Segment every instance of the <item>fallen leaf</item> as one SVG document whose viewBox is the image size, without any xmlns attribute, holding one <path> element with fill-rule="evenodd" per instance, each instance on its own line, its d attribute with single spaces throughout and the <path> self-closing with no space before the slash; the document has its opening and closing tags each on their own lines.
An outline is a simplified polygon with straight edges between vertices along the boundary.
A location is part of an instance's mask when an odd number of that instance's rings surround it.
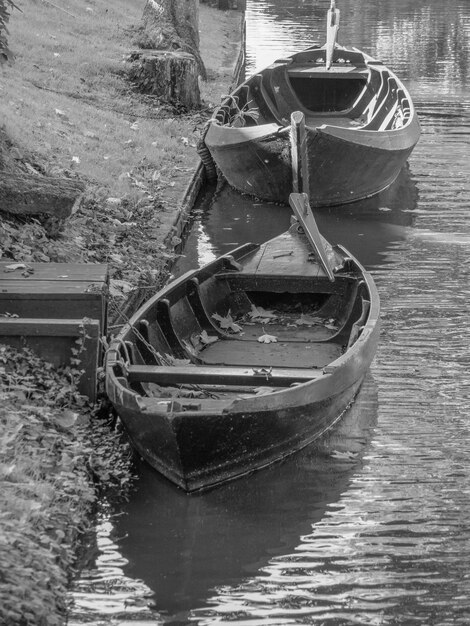
<svg viewBox="0 0 470 626">
<path fill-rule="evenodd" d="M 194 347 L 193 343 L 190 341 L 182 340 L 182 343 L 185 349 L 190 355 L 197 356 L 198 351 L 200 347 Z"/>
<path fill-rule="evenodd" d="M 257 396 L 266 395 L 273 393 L 274 389 L 275 388 L 270 387 L 262 386 L 254 389 L 254 391 Z"/>
<path fill-rule="evenodd" d="M 134 289 L 133 285 L 126 281 L 118 279 L 110 279 L 109 292 L 111 296 L 119 297 L 123 297 Z"/>
<path fill-rule="evenodd" d="M 266 333 L 258 337 L 258 342 L 263 343 L 269 344 L 270 343 L 276 343 L 277 341 L 277 337 Z"/>
<path fill-rule="evenodd" d="M 295 324 L 300 325 L 312 326 L 313 325 L 320 324 L 324 321 L 321 318 L 317 317 L 310 316 L 302 313 L 299 319 L 295 320 Z"/>
<path fill-rule="evenodd" d="M 227 329 L 231 330 L 236 333 L 240 332 L 243 330 L 241 326 L 235 323 L 231 315 L 230 310 L 226 316 L 222 316 L 216 313 L 211 316 L 219 322 L 221 329 Z"/>
<path fill-rule="evenodd" d="M 190 338 L 190 343 L 195 350 L 198 351 L 200 348 L 201 338 L 199 334 L 192 334 Z"/>
<path fill-rule="evenodd" d="M 166 360 L 173 366 L 193 365 L 189 359 L 179 359 L 169 354 L 165 354 L 165 360 Z"/>
<path fill-rule="evenodd" d="M 278 316 L 271 311 L 267 310 L 260 306 L 256 306 L 252 304 L 251 307 L 251 311 L 249 315 L 252 319 L 256 319 L 261 318 L 264 320 L 268 319 L 276 319 Z"/>
<path fill-rule="evenodd" d="M 206 330 L 203 330 L 200 335 L 200 339 L 203 344 L 208 345 L 209 345 L 219 340 L 217 336 L 209 336 Z"/>
<path fill-rule="evenodd" d="M 336 450 L 331 453 L 332 458 L 349 460 L 353 460 L 357 458 L 357 453 L 347 451 L 343 452 L 337 451 Z"/>
<path fill-rule="evenodd" d="M 326 328 L 334 330 L 337 330 L 338 327 L 336 323 L 334 318 L 331 318 L 326 321 L 328 322 L 324 324 Z"/>
<path fill-rule="evenodd" d="M 65 428 L 69 428 L 73 426 L 77 420 L 79 414 L 68 409 L 65 409 L 62 413 L 55 415 L 55 421 L 61 426 Z"/>
<path fill-rule="evenodd" d="M 8 265 L 4 268 L 4 272 L 9 272 L 17 270 L 25 270 L 29 268 L 30 267 L 23 263 L 17 263 Z"/>
</svg>

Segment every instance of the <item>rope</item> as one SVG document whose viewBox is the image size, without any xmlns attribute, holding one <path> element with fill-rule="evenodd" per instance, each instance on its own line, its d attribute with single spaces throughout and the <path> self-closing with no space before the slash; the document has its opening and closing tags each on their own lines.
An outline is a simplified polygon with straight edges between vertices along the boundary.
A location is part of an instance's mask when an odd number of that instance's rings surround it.
<svg viewBox="0 0 470 626">
<path fill-rule="evenodd" d="M 205 142 L 205 137 L 209 128 L 209 122 L 207 122 L 203 130 L 201 139 L 198 141 L 196 149 L 199 155 L 204 166 L 206 177 L 209 182 L 216 182 L 218 177 L 217 172 L 216 165 L 208 148 Z"/>
</svg>

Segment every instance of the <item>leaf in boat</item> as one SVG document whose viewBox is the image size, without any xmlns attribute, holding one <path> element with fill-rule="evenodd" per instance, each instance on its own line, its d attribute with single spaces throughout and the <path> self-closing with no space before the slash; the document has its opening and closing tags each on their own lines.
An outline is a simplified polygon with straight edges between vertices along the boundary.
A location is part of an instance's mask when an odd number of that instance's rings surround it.
<svg viewBox="0 0 470 626">
<path fill-rule="evenodd" d="M 335 450 L 331 453 L 331 457 L 333 458 L 347 460 L 351 461 L 356 459 L 357 457 L 357 453 L 352 452 L 348 451 L 343 452 Z"/>
<path fill-rule="evenodd" d="M 193 365 L 189 359 L 181 359 L 174 357 L 173 356 L 169 354 L 165 354 L 165 359 L 167 359 L 170 365 L 174 366 Z"/>
<path fill-rule="evenodd" d="M 338 328 L 338 327 L 333 318 L 331 318 L 324 324 L 326 328 L 333 330 L 337 330 Z"/>
<path fill-rule="evenodd" d="M 219 340 L 217 336 L 209 336 L 206 330 L 203 330 L 200 335 L 200 341 L 205 345 L 209 345 Z"/>
<path fill-rule="evenodd" d="M 21 269 L 23 270 L 27 268 L 26 264 L 22 263 L 13 263 L 15 264 L 11 264 L 7 265 L 4 269 L 4 272 L 10 272 Z"/>
<path fill-rule="evenodd" d="M 249 312 L 249 316 L 253 319 L 261 319 L 264 323 L 264 321 L 277 318 L 277 316 L 274 312 L 267 310 L 260 306 L 256 306 L 252 304 L 251 307 L 251 312 Z"/>
<path fill-rule="evenodd" d="M 226 316 L 222 316 L 216 313 L 211 316 L 218 321 L 222 329 L 227 329 L 231 330 L 236 333 L 241 332 L 243 327 L 235 323 L 231 315 L 230 310 Z"/>
<path fill-rule="evenodd" d="M 197 350 L 192 344 L 187 341 L 183 340 L 182 342 L 185 348 L 188 352 L 194 356 L 198 355 L 197 354 Z"/>
<path fill-rule="evenodd" d="M 178 396 L 180 397 L 189 398 L 201 398 L 205 397 L 206 393 L 202 390 L 194 389 L 187 389 L 181 388 L 180 387 Z"/>
<path fill-rule="evenodd" d="M 257 396 L 266 395 L 270 394 L 274 392 L 274 388 L 265 386 L 259 386 L 261 387 L 254 388 L 254 391 Z"/>
<path fill-rule="evenodd" d="M 266 344 L 278 342 L 277 341 L 277 337 L 273 335 L 270 335 L 266 333 L 258 337 L 258 342 L 263 343 L 268 343 Z"/>
<path fill-rule="evenodd" d="M 294 324 L 301 325 L 311 326 L 315 325 L 320 324 L 324 321 L 320 318 L 311 316 L 301 313 L 300 318 L 296 319 Z"/>
<path fill-rule="evenodd" d="M 197 351 L 201 348 L 201 338 L 199 334 L 192 334 L 190 338 L 190 343 L 193 348 Z"/>
</svg>

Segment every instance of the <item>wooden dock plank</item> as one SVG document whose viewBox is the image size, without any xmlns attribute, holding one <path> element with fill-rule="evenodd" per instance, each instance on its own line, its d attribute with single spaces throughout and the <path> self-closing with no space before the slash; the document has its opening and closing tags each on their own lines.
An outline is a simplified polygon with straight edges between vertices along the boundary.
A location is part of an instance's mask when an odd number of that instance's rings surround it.
<svg viewBox="0 0 470 626">
<path fill-rule="evenodd" d="M 107 264 L 61 263 L 23 263 L 29 268 L 34 271 L 26 276 L 22 276 L 23 269 L 10 270 L 9 267 L 23 264 L 12 261 L 0 261 L 0 282 L 17 280 L 22 282 L 43 281 L 56 281 L 65 282 L 69 281 L 100 282 L 106 282 L 107 278 L 108 268 Z"/>
</svg>

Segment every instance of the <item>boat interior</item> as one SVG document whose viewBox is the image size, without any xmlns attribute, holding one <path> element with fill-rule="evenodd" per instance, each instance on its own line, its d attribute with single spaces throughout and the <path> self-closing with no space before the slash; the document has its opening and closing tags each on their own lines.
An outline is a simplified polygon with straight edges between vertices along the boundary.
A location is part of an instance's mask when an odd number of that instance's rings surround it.
<svg viewBox="0 0 470 626">
<path fill-rule="evenodd" d="M 303 265 L 287 263 L 284 274 L 279 274 L 279 258 L 273 264 L 273 256 L 286 254 L 287 236 L 280 249 L 276 239 L 260 246 L 248 244 L 179 280 L 159 298 L 151 300 L 143 315 L 129 327 L 118 347 L 113 372 L 119 384 L 144 397 L 177 400 L 181 411 L 220 408 L 220 401 L 230 404 L 236 399 L 247 398 L 284 389 L 322 376 L 328 366 L 354 344 L 367 320 L 370 302 L 366 286 L 359 276 L 359 270 L 351 259 L 344 257 L 332 283 L 315 260 Z M 168 410 L 175 411 L 175 404 L 170 401 Z M 197 404 L 192 399 L 182 403 L 182 399 L 198 398 Z"/>
<path fill-rule="evenodd" d="M 218 124 L 234 128 L 277 124 L 284 127 L 290 125 L 290 114 L 296 110 L 304 113 L 307 127 L 313 128 L 328 125 L 378 131 L 400 129 L 411 117 L 411 107 L 409 98 L 399 80 L 381 63 L 366 57 L 359 51 L 338 46 L 334 52 L 332 66 L 327 70 L 325 66 L 325 48 L 312 48 L 276 62 L 241 85 L 219 108 L 215 120 Z"/>
</svg>

